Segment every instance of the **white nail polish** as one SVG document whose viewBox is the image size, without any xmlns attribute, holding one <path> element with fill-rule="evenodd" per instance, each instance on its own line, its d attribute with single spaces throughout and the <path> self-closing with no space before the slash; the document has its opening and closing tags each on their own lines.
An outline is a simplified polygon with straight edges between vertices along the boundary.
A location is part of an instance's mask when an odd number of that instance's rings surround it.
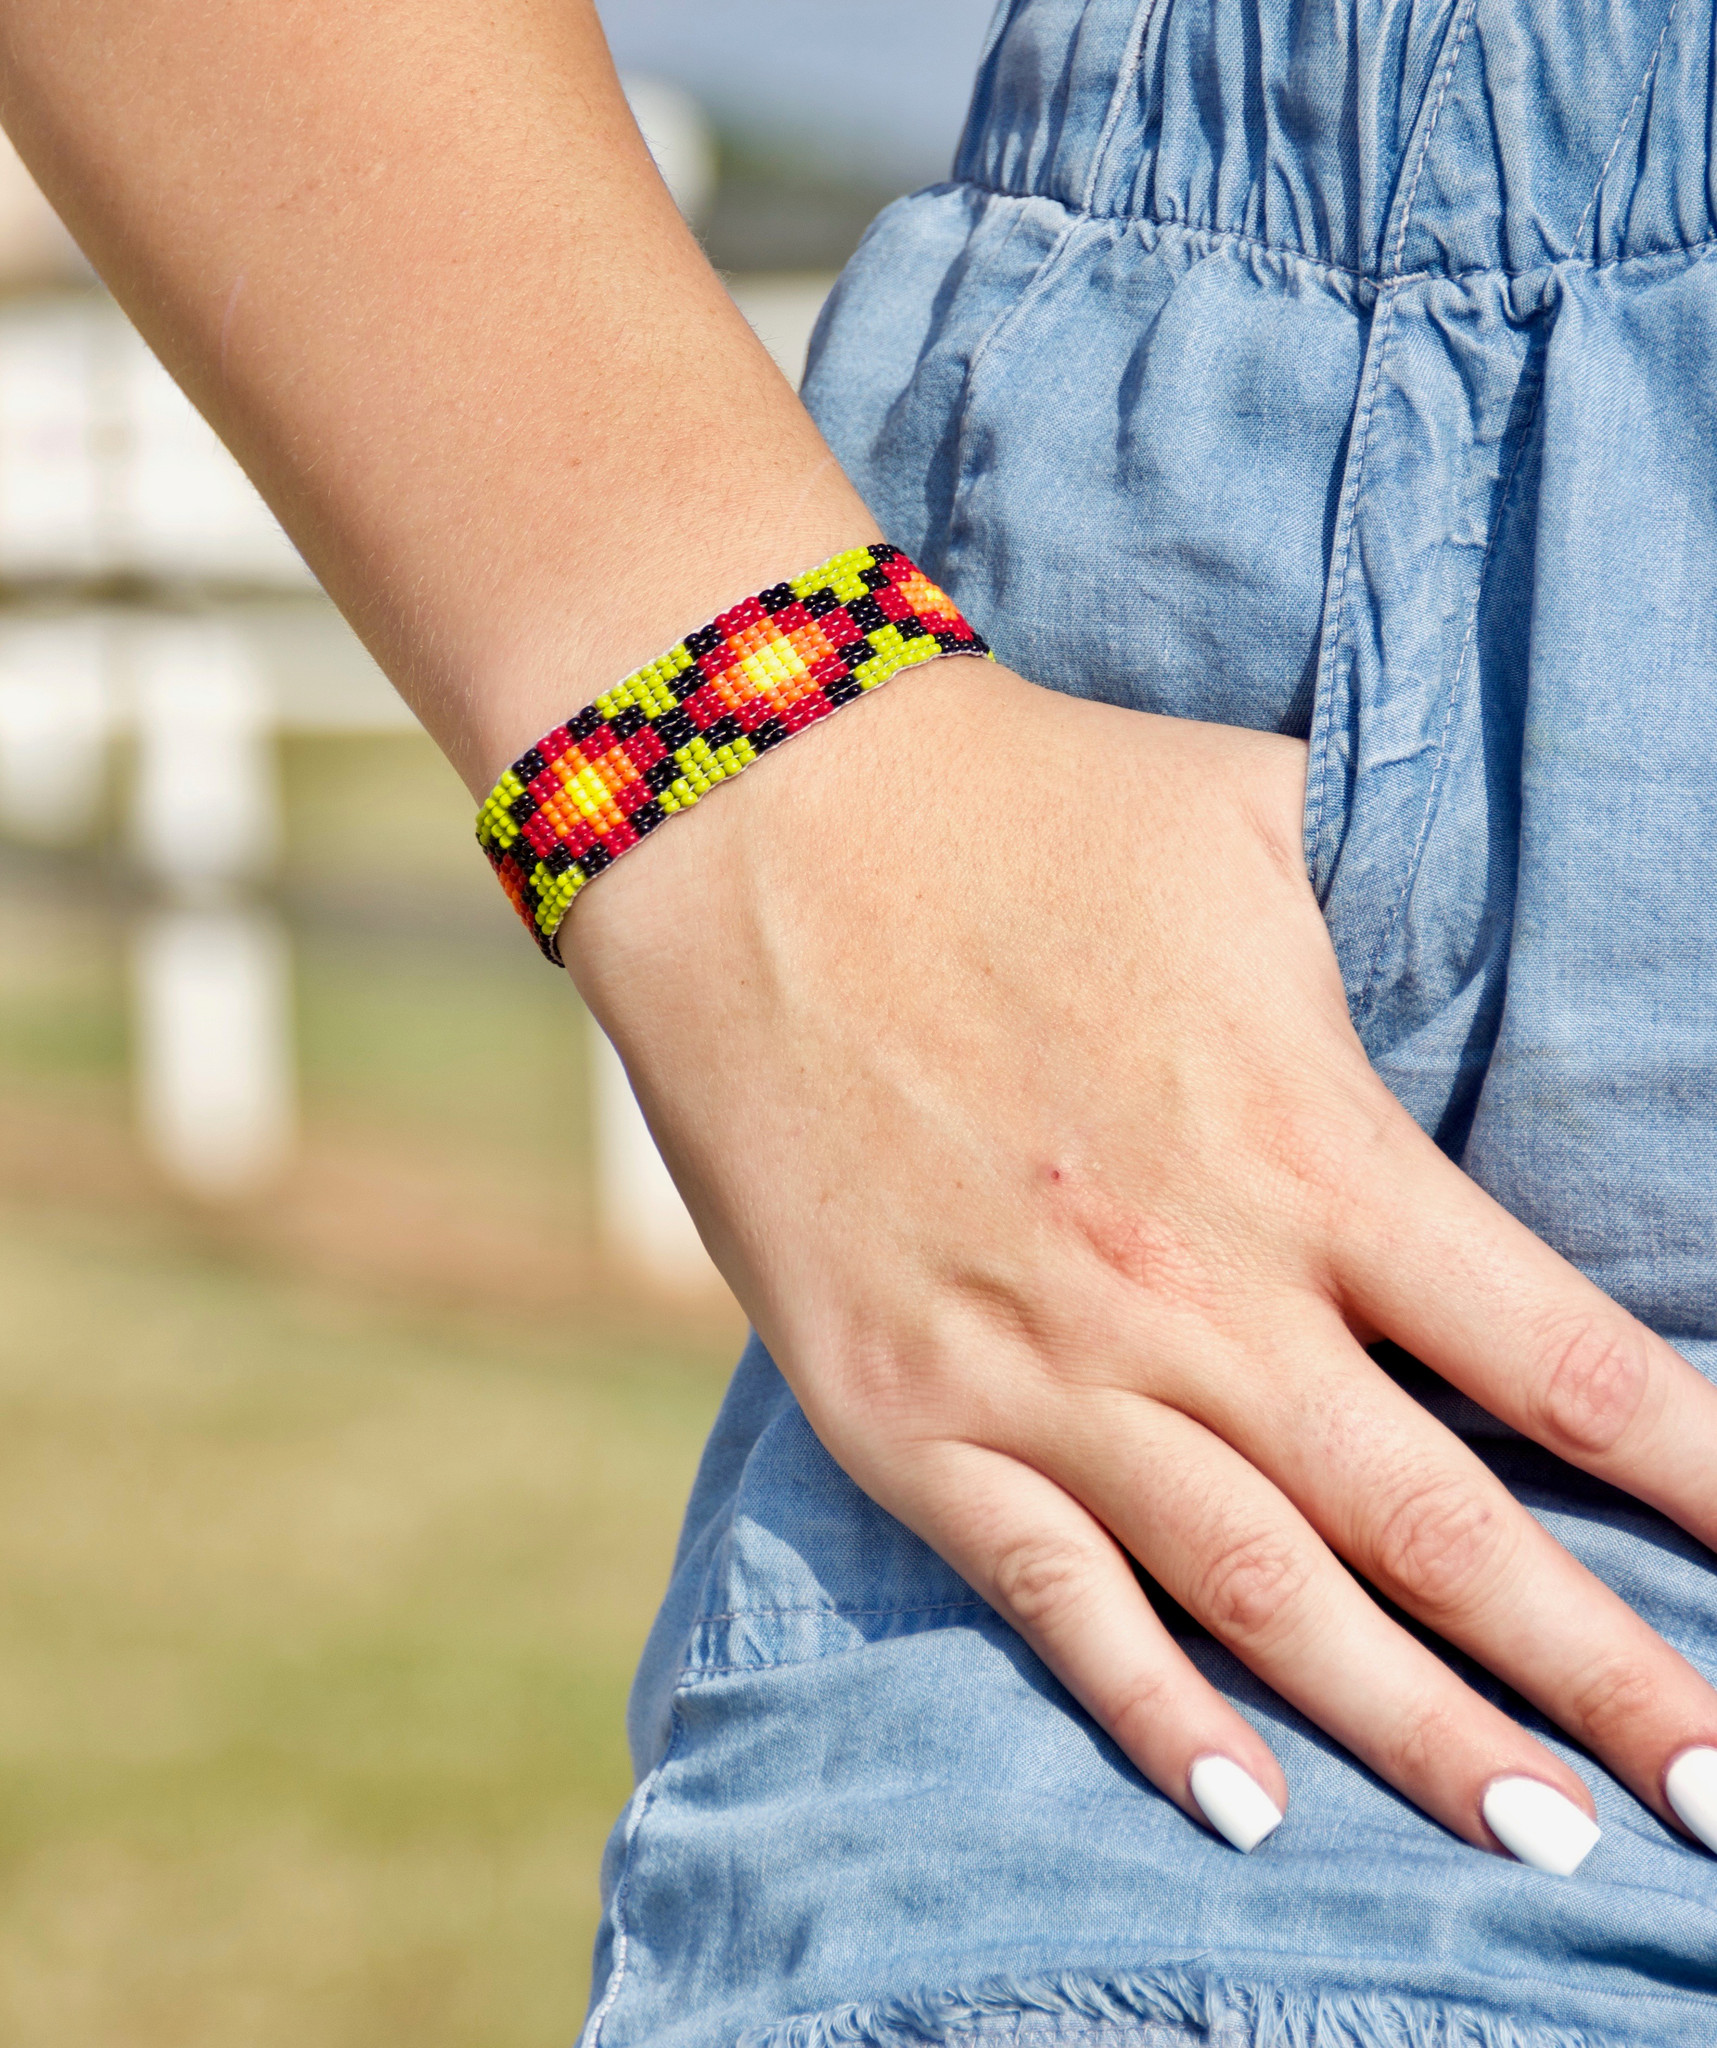
<svg viewBox="0 0 1717 2048">
<path fill-rule="evenodd" d="M 1506 1777 L 1493 1782 L 1483 1795 L 1482 1812 L 1493 1833 L 1518 1860 L 1536 1869 L 1563 1876 L 1571 1875 L 1598 1841 L 1601 1829 L 1567 1798 L 1543 1781 L 1522 1777 Z"/>
<path fill-rule="evenodd" d="M 1281 1824 L 1284 1815 L 1256 1781 L 1236 1763 L 1224 1756 L 1213 1755 L 1200 1758 L 1192 1767 L 1189 1783 L 1192 1795 L 1212 1827 L 1238 1850 L 1249 1853 Z"/>
<path fill-rule="evenodd" d="M 1663 1782 L 1666 1796 L 1677 1815 L 1705 1846 L 1717 1853 L 1717 1748 L 1699 1747 L 1684 1752 L 1671 1766 Z"/>
</svg>

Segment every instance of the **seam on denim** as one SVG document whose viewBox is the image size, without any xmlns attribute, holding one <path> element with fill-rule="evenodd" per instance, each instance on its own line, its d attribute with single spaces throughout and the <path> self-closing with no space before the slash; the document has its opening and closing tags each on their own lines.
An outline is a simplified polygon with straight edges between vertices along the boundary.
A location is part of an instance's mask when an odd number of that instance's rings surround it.
<svg viewBox="0 0 1717 2048">
<path fill-rule="evenodd" d="M 1088 214 L 1092 212 L 1097 188 L 1126 97 L 1133 88 L 1141 64 L 1145 38 L 1157 11 L 1159 0 L 1139 0 L 1103 124 L 1092 153 L 1080 210 Z"/>
<path fill-rule="evenodd" d="M 1485 592 L 1487 574 L 1520 465 L 1534 433 L 1545 371 L 1541 360 L 1533 373 L 1528 409 L 1514 454 L 1503 482 L 1479 567 L 1468 622 L 1451 679 L 1424 808 L 1400 890 L 1382 926 L 1353 1013 L 1356 1027 L 1364 1018 L 1391 938 L 1410 899 L 1446 779 L 1449 734 L 1462 694 L 1462 684 Z"/>
<path fill-rule="evenodd" d="M 966 1600 L 925 1603 L 904 1607 L 858 1607 L 823 1603 L 730 1609 L 696 1616 L 693 1627 L 703 1623 L 812 1614 L 858 1618 L 875 1618 L 947 1612 L 987 1607 L 988 1603 L 975 1596 Z"/>
<path fill-rule="evenodd" d="M 1362 285 L 1376 287 L 1382 282 L 1375 273 L 1310 254 L 1292 245 L 1273 243 L 1240 230 L 1208 223 L 1183 220 L 1175 217 L 1117 215 L 1096 217 L 1123 220 L 1136 225 L 1173 233 L 1189 239 L 1197 238 L 1213 244 L 1232 244 L 1242 249 L 1275 257 L 1313 271 L 1342 277 Z"/>
<path fill-rule="evenodd" d="M 1320 652 L 1310 750 L 1317 767 L 1317 793 L 1303 824 L 1302 849 L 1309 874 L 1314 880 L 1327 806 L 1330 765 L 1329 744 L 1337 671 L 1345 639 L 1347 582 L 1379 388 L 1393 336 L 1395 312 L 1401 284 L 1397 279 L 1383 291 L 1380 332 L 1372 331 L 1356 416 L 1357 444 L 1350 452 L 1348 475 L 1345 479 L 1333 587 L 1325 612 L 1327 638 Z"/>
<path fill-rule="evenodd" d="M 1003 307 L 996 318 L 976 342 L 963 379 L 959 411 L 963 417 L 968 407 L 976 378 L 994 343 L 1023 318 L 1056 274 L 1081 227 L 1094 216 L 1066 207 L 1068 217 L 1015 300 Z M 958 479 L 963 473 L 963 459 L 956 467 L 956 499 L 958 495 Z"/>
<path fill-rule="evenodd" d="M 649 1776 L 643 1798 L 626 1836 L 625 1852 L 616 1885 L 612 1912 L 615 1934 L 614 1957 L 603 1999 L 591 2014 L 579 2041 L 579 2048 L 599 2048 L 601 2031 L 620 1994 L 628 1967 L 630 1940 L 626 1922 L 626 1910 L 633 1871 L 633 1857 L 642 1828 L 659 1789 L 663 1775 L 674 1758 L 685 1727 L 676 1700 L 670 1700 L 671 1737 L 657 1766 Z"/>
<path fill-rule="evenodd" d="M 1415 165 L 1402 210 L 1394 258 L 1392 275 L 1399 279 L 1414 205 L 1419 185 L 1455 69 L 1476 12 L 1476 0 L 1461 0 L 1464 11 L 1452 27 L 1435 98 L 1424 127 Z"/>
<path fill-rule="evenodd" d="M 1581 246 L 1588 221 L 1597 204 L 1613 161 L 1633 121 L 1634 116 L 1655 74 L 1670 27 L 1675 17 L 1679 0 L 1671 0 L 1662 28 L 1635 93 L 1621 121 L 1573 235 L 1569 255 Z"/>
<path fill-rule="evenodd" d="M 1395 269 L 1382 286 L 1381 333 L 1375 327 L 1369 341 L 1358 415 L 1359 438 L 1344 483 L 1338 563 L 1325 616 L 1331 637 L 1321 649 L 1310 745 L 1318 767 L 1316 804 L 1308 803 L 1302 827 L 1302 851 L 1310 876 L 1315 874 L 1329 796 L 1329 743 L 1336 679 L 1346 637 L 1346 596 L 1358 510 L 1363 491 L 1378 394 L 1394 335 L 1397 303 L 1405 282 L 1400 265 L 1423 167 L 1447 97 L 1448 88 L 1476 8 L 1476 0 L 1458 0 L 1464 10 L 1452 20 L 1436 93 L 1427 113 L 1421 116 L 1423 128 L 1414 169 L 1401 205 L 1401 222 L 1395 241 Z"/>
<path fill-rule="evenodd" d="M 1441 1999 L 1370 1989 L 1311 1991 L 1205 1974 L 1187 1962 L 1153 1968 L 1058 1973 L 1025 1980 L 999 1976 L 941 1991 L 926 1991 L 796 2016 L 741 2032 L 734 2048 L 954 2048 L 957 2042 L 1003 2048 L 1099 2041 L 1142 2048 L 1319 2048 L 1339 2042 L 1374 2048 L 1622 2048 L 1616 2037 L 1466 2000 Z M 1518 1991 L 1510 1983 L 1509 2006 L 1518 2005 Z"/>
<path fill-rule="evenodd" d="M 1717 234 L 1689 242 L 1654 245 L 1600 261 L 1568 256 L 1516 270 L 1504 265 L 1476 265 L 1463 269 L 1440 270 L 1430 266 L 1391 275 L 1343 264 L 1285 243 L 1277 243 L 1205 222 L 1145 213 L 1108 212 L 1084 209 L 1055 194 L 1018 191 L 973 179 L 955 179 L 927 187 L 896 204 L 907 205 L 911 199 L 966 187 L 994 200 L 1055 205 L 1077 222 L 1090 221 L 1153 229 L 1235 245 L 1379 289 L 1438 281 L 1459 284 L 1492 277 L 1518 284 L 1573 271 L 1596 275 L 1641 265 L 1700 257 L 1717 247 Z"/>
</svg>

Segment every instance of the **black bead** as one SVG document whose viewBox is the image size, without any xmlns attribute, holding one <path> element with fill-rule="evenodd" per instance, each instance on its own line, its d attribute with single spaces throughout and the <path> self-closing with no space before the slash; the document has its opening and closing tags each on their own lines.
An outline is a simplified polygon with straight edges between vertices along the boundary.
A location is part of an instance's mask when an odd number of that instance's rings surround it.
<svg viewBox="0 0 1717 2048">
<path fill-rule="evenodd" d="M 575 858 L 565 846 L 557 843 L 543 859 L 543 865 L 550 874 L 557 876 L 564 873 L 572 867 Z"/>
<path fill-rule="evenodd" d="M 591 736 L 605 721 L 593 703 L 583 708 L 568 722 L 567 729 L 577 741 L 581 742 Z"/>
<path fill-rule="evenodd" d="M 645 713 L 634 704 L 622 710 L 609 722 L 610 728 L 619 739 L 624 740 L 636 734 L 646 723 Z"/>
<path fill-rule="evenodd" d="M 829 586 L 821 586 L 810 593 L 801 601 L 812 618 L 823 617 L 840 606 L 840 601 Z"/>
<path fill-rule="evenodd" d="M 867 595 L 851 602 L 847 607 L 848 616 L 861 631 L 867 633 L 874 631 L 888 623 L 886 615 L 871 596 Z"/>
<path fill-rule="evenodd" d="M 669 758 L 653 764 L 643 771 L 642 779 L 653 796 L 658 795 L 678 779 L 682 772 L 679 763 Z"/>
<path fill-rule="evenodd" d="M 920 637 L 926 637 L 929 631 L 917 617 L 911 615 L 894 622 L 901 638 L 908 641 Z"/>
<path fill-rule="evenodd" d="M 789 737 L 787 729 L 778 716 L 770 716 L 750 734 L 751 744 L 759 752 L 768 751 Z"/>
<path fill-rule="evenodd" d="M 981 651 L 981 643 L 977 643 L 969 633 L 945 631 L 938 632 L 933 636 L 942 652 L 971 651 Z"/>
<path fill-rule="evenodd" d="M 854 677 L 849 676 L 824 686 L 823 693 L 830 704 L 837 707 L 847 703 L 864 693 L 861 685 Z"/>
<path fill-rule="evenodd" d="M 548 764 L 542 754 L 533 746 L 514 763 L 513 771 L 521 782 L 528 783 L 543 771 Z"/>
<path fill-rule="evenodd" d="M 713 751 L 742 737 L 743 730 L 733 713 L 726 713 L 706 730 L 703 736 Z"/>
<path fill-rule="evenodd" d="M 859 579 L 867 589 L 873 592 L 888 585 L 891 580 L 886 571 L 879 567 L 870 567 L 859 572 Z"/>
<path fill-rule="evenodd" d="M 686 746 L 697 736 L 698 728 L 691 716 L 681 708 L 676 708 L 653 721 L 653 729 L 670 751 L 676 751 Z"/>
<path fill-rule="evenodd" d="M 508 814 L 521 826 L 539 810 L 538 801 L 527 791 L 511 801 L 508 807 Z"/>
<path fill-rule="evenodd" d="M 885 542 L 871 544 L 870 551 L 874 561 L 881 563 L 903 558 L 902 550 L 895 545 Z"/>
<path fill-rule="evenodd" d="M 588 878 L 600 873 L 612 864 L 614 857 L 607 849 L 599 844 L 593 844 L 580 858 L 580 862 Z"/>
<path fill-rule="evenodd" d="M 758 594 L 758 602 L 767 614 L 774 615 L 797 601 L 794 593 L 786 583 L 780 583 Z"/>
<path fill-rule="evenodd" d="M 696 659 L 712 651 L 723 643 L 724 636 L 715 625 L 710 624 L 687 636 L 684 643 L 687 649 Z"/>
<path fill-rule="evenodd" d="M 652 799 L 634 810 L 631 814 L 629 822 L 640 836 L 647 835 L 663 822 L 667 815 L 656 800 Z"/>
</svg>

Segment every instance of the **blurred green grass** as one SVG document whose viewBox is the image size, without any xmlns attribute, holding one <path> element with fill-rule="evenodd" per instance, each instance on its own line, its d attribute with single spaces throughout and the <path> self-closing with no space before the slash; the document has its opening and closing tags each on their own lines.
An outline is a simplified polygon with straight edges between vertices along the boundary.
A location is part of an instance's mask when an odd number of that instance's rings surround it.
<svg viewBox="0 0 1717 2048">
<path fill-rule="evenodd" d="M 524 945 L 469 839 L 468 804 L 426 741 L 296 741 L 285 752 L 288 840 L 277 904 L 293 939 L 303 1098 L 303 1155 L 281 1187 L 238 1208 L 205 1212 L 160 1185 L 132 1137 L 126 1067 L 125 932 L 137 905 L 117 847 L 0 861 L 0 1974 L 0 2039 L 13 2048 L 365 2047 L 528 2048 L 571 2040 L 584 2007 L 600 1845 L 630 1786 L 621 1725 L 625 1687 L 666 1574 L 682 1502 L 739 1333 L 731 1303 L 653 1303 L 591 1256 L 585 1021 L 568 986 Z"/>
</svg>

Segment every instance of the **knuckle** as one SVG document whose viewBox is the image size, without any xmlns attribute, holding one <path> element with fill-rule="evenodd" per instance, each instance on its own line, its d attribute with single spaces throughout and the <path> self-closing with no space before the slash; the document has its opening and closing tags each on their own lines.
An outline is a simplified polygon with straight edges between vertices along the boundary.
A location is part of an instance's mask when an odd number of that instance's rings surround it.
<svg viewBox="0 0 1717 2048">
<path fill-rule="evenodd" d="M 1412 1711 L 1388 1739 L 1387 1752 L 1394 1780 L 1407 1786 L 1428 1783 L 1446 1773 L 1449 1756 L 1458 1753 L 1463 1732 L 1446 1703 L 1425 1704 Z"/>
<path fill-rule="evenodd" d="M 1143 1738 L 1173 1690 L 1172 1680 L 1165 1671 L 1144 1671 L 1133 1675 L 1103 1702 L 1104 1716 L 1109 1731 L 1124 1747 Z"/>
<path fill-rule="evenodd" d="M 1600 1751 L 1632 1739 L 1663 1710 L 1663 1690 L 1660 1681 L 1637 1660 L 1608 1656 L 1581 1674 L 1571 1692 L 1566 1713 L 1556 1716 L 1586 1745 Z"/>
<path fill-rule="evenodd" d="M 1391 1146 L 1393 1102 L 1382 1108 L 1357 1089 L 1264 1106 L 1254 1123 L 1265 1164 L 1295 1207 L 1327 1229 L 1370 1206 L 1375 1181 Z"/>
<path fill-rule="evenodd" d="M 1425 1617 L 1446 1616 L 1467 1604 L 1479 1579 L 1494 1572 L 1503 1537 L 1497 1504 L 1466 1481 L 1438 1475 L 1414 1479 L 1391 1505 L 1370 1547 L 1373 1564 L 1384 1584 Z"/>
<path fill-rule="evenodd" d="M 1640 1413 L 1650 1380 L 1650 1358 L 1644 1332 L 1630 1327 L 1608 1327 L 1586 1319 L 1572 1330 L 1556 1331 L 1545 1348 L 1547 1369 L 1537 1403 L 1537 1420 L 1551 1448 L 1599 1455 L 1613 1449 Z"/>
<path fill-rule="evenodd" d="M 1201 1572 L 1195 1596 L 1195 1611 L 1221 1639 L 1241 1649 L 1262 1649 L 1283 1632 L 1297 1597 L 1307 1588 L 1311 1564 L 1292 1541 L 1272 1534 L 1248 1533 L 1223 1544 Z"/>
<path fill-rule="evenodd" d="M 991 1569 L 993 1598 L 1014 1623 L 1027 1633 L 1039 1632 L 1089 1596 L 1104 1562 L 1093 1545 L 1070 1536 L 1036 1532 L 1016 1537 L 1000 1550 Z"/>
</svg>

